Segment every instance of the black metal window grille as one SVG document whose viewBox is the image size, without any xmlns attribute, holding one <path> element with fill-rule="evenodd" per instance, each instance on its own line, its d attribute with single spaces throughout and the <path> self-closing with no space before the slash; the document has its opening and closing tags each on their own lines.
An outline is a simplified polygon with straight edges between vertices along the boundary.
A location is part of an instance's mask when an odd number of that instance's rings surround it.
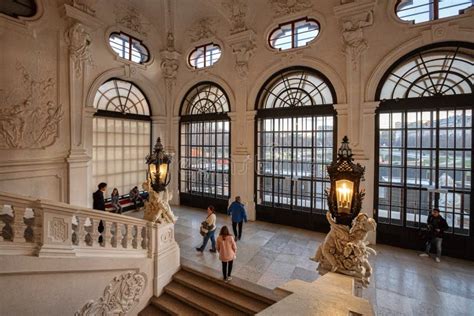
<svg viewBox="0 0 474 316">
<path fill-rule="evenodd" d="M 467 8 L 471 7 L 474 2 L 471 0 L 426 0 L 422 1 L 404 0 L 399 0 L 395 8 L 397 16 L 402 20 L 407 21 L 411 21 L 415 24 L 444 18 L 462 14 Z"/>
<path fill-rule="evenodd" d="M 380 96 L 401 97 L 406 99 L 382 100 L 377 116 L 376 171 L 377 169 L 376 185 L 378 193 L 376 199 L 378 222 L 407 227 L 418 227 L 425 223 L 431 209 L 437 206 L 448 222 L 452 234 L 469 235 L 472 187 L 472 143 L 473 71 L 473 50 L 457 46 L 455 47 L 441 47 L 419 51 L 406 58 L 390 71 L 379 90 Z"/>
<path fill-rule="evenodd" d="M 256 137 L 257 155 L 256 185 L 257 205 L 270 206 L 298 211 L 322 213 L 327 209 L 324 191 L 330 185 L 327 175 L 326 166 L 331 163 L 334 157 L 335 113 L 332 104 L 335 99 L 335 93 L 325 77 L 312 70 L 299 68 L 282 71 L 271 78 L 263 88 L 259 97 Z"/>
<path fill-rule="evenodd" d="M 230 195 L 230 120 L 227 114 L 229 110 L 229 105 L 227 97 L 222 89 L 213 83 L 202 83 L 191 89 L 184 99 L 182 106 L 180 129 L 180 192 L 198 196 L 203 196 L 221 199 L 228 199 Z"/>
</svg>

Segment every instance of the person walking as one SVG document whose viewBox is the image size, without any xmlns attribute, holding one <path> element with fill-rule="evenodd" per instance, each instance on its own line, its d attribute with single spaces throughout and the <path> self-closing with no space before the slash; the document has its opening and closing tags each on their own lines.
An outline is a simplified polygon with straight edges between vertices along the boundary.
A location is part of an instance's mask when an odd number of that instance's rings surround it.
<svg viewBox="0 0 474 316">
<path fill-rule="evenodd" d="M 93 209 L 105 211 L 105 203 L 104 194 L 106 190 L 107 186 L 107 184 L 103 182 L 102 182 L 98 184 L 98 189 L 97 191 L 93 193 Z"/>
<path fill-rule="evenodd" d="M 211 241 L 211 247 L 210 252 L 216 253 L 216 242 L 215 237 L 216 223 L 216 219 L 215 210 L 214 206 L 210 205 L 207 209 L 207 215 L 206 220 L 201 223 L 200 231 L 203 236 L 203 244 L 199 247 L 195 249 L 202 253 L 205 248 L 210 238 Z"/>
<path fill-rule="evenodd" d="M 235 201 L 231 203 L 231 204 L 228 209 L 227 214 L 232 216 L 232 226 L 234 234 L 236 241 L 241 240 L 242 236 L 242 232 L 243 224 L 244 221 L 247 222 L 247 216 L 244 204 L 241 201 L 241 200 L 240 196 L 236 196 Z M 237 230 L 237 226 L 238 228 L 238 233 Z"/>
<path fill-rule="evenodd" d="M 448 229 L 448 225 L 446 221 L 440 214 L 439 209 L 434 208 L 428 218 L 427 222 L 428 236 L 428 240 L 425 247 L 425 252 L 418 255 L 422 257 L 427 257 L 429 256 L 432 244 L 435 244 L 436 250 L 436 254 L 435 261 L 439 263 L 440 261 L 442 250 L 442 242 L 444 231 Z"/>
<path fill-rule="evenodd" d="M 236 259 L 236 254 L 237 248 L 236 243 L 233 236 L 229 232 L 228 226 L 223 226 L 220 231 L 219 235 L 217 239 L 217 250 L 219 253 L 219 259 L 221 260 L 222 264 L 223 279 L 227 282 L 232 280 L 231 274 L 233 266 L 233 260 Z"/>
<path fill-rule="evenodd" d="M 122 207 L 120 204 L 120 195 L 117 188 L 114 188 L 111 195 L 111 203 L 114 209 L 113 212 L 115 213 L 122 214 Z"/>
</svg>

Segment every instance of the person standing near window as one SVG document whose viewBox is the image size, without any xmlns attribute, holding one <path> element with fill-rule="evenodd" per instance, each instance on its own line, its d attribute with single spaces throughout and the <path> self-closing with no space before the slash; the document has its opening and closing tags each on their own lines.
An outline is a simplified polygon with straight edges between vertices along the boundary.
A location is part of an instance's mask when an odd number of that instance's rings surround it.
<svg viewBox="0 0 474 316">
<path fill-rule="evenodd" d="M 214 206 L 210 205 L 207 209 L 207 216 L 206 220 L 201 223 L 201 226 L 200 231 L 204 238 L 203 243 L 200 247 L 196 248 L 197 251 L 202 252 L 205 248 L 210 238 L 212 247 L 211 246 L 210 252 L 216 253 L 215 229 L 216 231 L 216 219 L 215 210 Z"/>
<path fill-rule="evenodd" d="M 436 247 L 436 255 L 435 259 L 439 264 L 442 250 L 442 240 L 445 229 L 446 231 L 449 227 L 445 219 L 440 215 L 439 209 L 433 209 L 431 213 L 428 217 L 427 223 L 428 235 L 428 240 L 426 244 L 425 252 L 420 254 L 421 257 L 428 257 L 430 253 L 431 245 L 434 243 Z"/>
<path fill-rule="evenodd" d="M 111 203 L 114 209 L 113 212 L 116 213 L 121 214 L 122 212 L 122 208 L 119 201 L 120 201 L 120 195 L 117 188 L 114 188 L 111 195 Z"/>
<path fill-rule="evenodd" d="M 102 182 L 98 184 L 98 189 L 97 191 L 93 193 L 93 209 L 105 211 L 105 205 L 104 192 L 106 191 L 107 185 L 106 183 Z"/>
<path fill-rule="evenodd" d="M 228 215 L 232 215 L 232 226 L 234 234 L 236 241 L 241 240 L 242 236 L 242 231 L 243 221 L 247 222 L 247 218 L 246 211 L 244 205 L 241 201 L 241 197 L 240 196 L 236 196 L 235 201 L 231 203 L 230 207 L 228 209 L 227 213 Z M 237 225 L 238 227 L 238 234 L 237 231 Z"/>
<path fill-rule="evenodd" d="M 236 259 L 236 255 L 237 247 L 233 236 L 229 232 L 228 226 L 223 226 L 220 231 L 219 236 L 217 239 L 217 250 L 219 253 L 219 258 L 222 263 L 222 269 L 224 281 L 228 282 L 228 281 L 232 280 L 231 274 L 233 265 L 233 260 Z"/>
</svg>

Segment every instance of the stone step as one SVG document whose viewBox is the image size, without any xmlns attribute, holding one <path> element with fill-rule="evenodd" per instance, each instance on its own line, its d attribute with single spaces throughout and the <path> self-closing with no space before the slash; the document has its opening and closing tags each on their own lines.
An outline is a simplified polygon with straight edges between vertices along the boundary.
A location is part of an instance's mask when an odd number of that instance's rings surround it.
<svg viewBox="0 0 474 316">
<path fill-rule="evenodd" d="M 137 315 L 142 316 L 168 316 L 171 315 L 165 312 L 166 311 L 161 310 L 157 307 L 151 304 L 149 304 L 149 305 Z"/>
<path fill-rule="evenodd" d="M 167 314 L 175 316 L 198 316 L 205 315 L 204 313 L 185 303 L 181 301 L 167 293 L 163 293 L 159 298 L 153 297 L 150 302 L 153 306 L 160 310 L 165 312 L 165 316 Z"/>
<path fill-rule="evenodd" d="M 234 277 L 232 281 L 228 283 L 223 283 L 221 272 L 202 265 L 197 264 L 187 259 L 181 258 L 181 270 L 187 271 L 214 282 L 218 282 L 220 286 L 234 290 L 250 297 L 261 301 L 269 305 L 279 301 L 292 293 L 282 290 L 272 290 L 246 280 Z"/>
<path fill-rule="evenodd" d="M 231 315 L 236 316 L 243 315 L 247 315 L 247 314 L 224 303 L 219 300 L 219 299 L 208 296 L 182 284 L 181 284 L 174 281 L 165 287 L 165 292 L 170 295 L 176 298 L 180 301 L 193 307 L 201 311 L 207 315 Z"/>
<path fill-rule="evenodd" d="M 249 314 L 255 314 L 269 306 L 270 304 L 262 302 L 258 299 L 249 296 L 225 286 L 226 284 L 224 281 L 215 279 L 211 280 L 185 270 L 181 270 L 173 276 L 173 280 L 181 284 L 207 296 L 215 300 L 218 300 L 243 312 Z"/>
</svg>

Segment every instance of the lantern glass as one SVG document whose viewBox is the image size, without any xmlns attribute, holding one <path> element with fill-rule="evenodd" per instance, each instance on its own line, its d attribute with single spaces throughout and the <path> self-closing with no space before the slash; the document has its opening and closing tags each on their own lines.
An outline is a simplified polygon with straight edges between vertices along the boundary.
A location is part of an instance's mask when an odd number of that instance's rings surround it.
<svg viewBox="0 0 474 316">
<path fill-rule="evenodd" d="M 168 167 L 168 163 L 161 163 L 159 167 L 159 171 L 160 181 L 164 185 L 167 177 Z"/>
<path fill-rule="evenodd" d="M 152 163 L 150 163 L 148 168 L 149 170 L 149 176 L 152 183 L 154 183 L 156 174 L 156 165 Z"/>
<path fill-rule="evenodd" d="M 354 188 L 354 182 L 353 182 L 349 180 L 343 179 L 341 180 L 337 180 L 336 183 L 336 193 L 337 205 L 338 213 L 345 213 L 349 214 L 351 211 L 351 207 L 352 199 Z"/>
</svg>

